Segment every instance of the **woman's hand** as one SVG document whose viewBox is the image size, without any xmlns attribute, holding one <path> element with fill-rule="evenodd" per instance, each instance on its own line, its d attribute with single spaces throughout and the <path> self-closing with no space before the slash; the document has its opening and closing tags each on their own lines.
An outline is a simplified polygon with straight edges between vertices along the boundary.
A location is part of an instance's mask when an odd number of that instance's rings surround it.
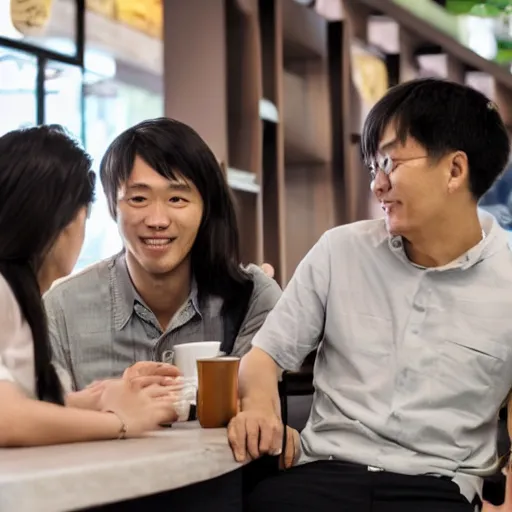
<svg viewBox="0 0 512 512">
<path fill-rule="evenodd" d="M 90 410 L 100 410 L 100 402 L 104 387 L 104 385 L 94 385 L 96 386 L 86 388 L 80 391 L 68 393 L 65 398 L 65 406 Z"/>
<path fill-rule="evenodd" d="M 177 367 L 167 363 L 147 361 L 140 361 L 132 365 L 125 370 L 123 374 L 123 379 L 140 379 L 143 383 L 143 378 L 147 377 L 146 381 L 147 381 L 149 385 L 157 383 L 164 384 L 165 379 L 169 378 L 173 379 L 182 375 Z"/>
<path fill-rule="evenodd" d="M 132 384 L 130 380 L 121 379 L 116 381 L 110 381 L 104 388 L 101 398 L 101 410 L 114 412 L 122 419 L 127 428 L 127 436 L 132 437 L 138 436 L 147 431 L 156 430 L 163 424 L 167 424 L 176 421 L 177 416 L 173 406 L 175 400 L 163 386 L 150 386 L 143 388 Z"/>
</svg>

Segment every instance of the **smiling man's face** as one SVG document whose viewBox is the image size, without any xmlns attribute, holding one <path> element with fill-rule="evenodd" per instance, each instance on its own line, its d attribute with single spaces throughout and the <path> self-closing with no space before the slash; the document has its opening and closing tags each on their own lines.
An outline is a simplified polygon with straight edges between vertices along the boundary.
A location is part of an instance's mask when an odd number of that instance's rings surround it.
<svg viewBox="0 0 512 512">
<path fill-rule="evenodd" d="M 170 273 L 188 259 L 202 220 L 203 210 L 203 202 L 200 194 L 194 184 L 177 175 L 177 181 L 172 181 L 160 175 L 143 160 L 137 156 L 131 173 L 127 182 L 123 183 L 118 191 L 117 212 L 117 223 L 127 252 L 132 262 L 149 274 L 156 275 Z"/>
<path fill-rule="evenodd" d="M 405 236 L 412 231 L 419 229 L 426 224 L 443 217 L 443 212 L 449 193 L 449 181 L 450 175 L 449 158 L 443 158 L 434 161 L 428 158 L 426 149 L 419 144 L 415 139 L 408 137 L 403 145 L 398 139 L 394 123 L 390 123 L 384 131 L 379 146 L 379 154 L 376 160 L 389 165 L 389 174 L 377 169 L 372 185 L 372 189 L 384 212 L 388 231 L 393 235 L 400 235 Z"/>
</svg>

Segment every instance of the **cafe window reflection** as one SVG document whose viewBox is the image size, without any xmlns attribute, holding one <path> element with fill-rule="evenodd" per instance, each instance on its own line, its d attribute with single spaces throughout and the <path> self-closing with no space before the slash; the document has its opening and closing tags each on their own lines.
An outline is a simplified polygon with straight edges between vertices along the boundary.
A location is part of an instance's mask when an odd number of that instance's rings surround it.
<svg viewBox="0 0 512 512">
<path fill-rule="evenodd" d="M 124 76 L 122 64 L 91 59 L 91 54 L 86 54 L 86 66 L 84 91 L 85 121 L 86 130 L 85 135 L 86 149 L 93 157 L 95 171 L 99 170 L 100 161 L 108 146 L 116 136 L 133 125 L 146 119 L 163 116 L 164 106 L 161 77 L 156 77 L 154 91 L 142 85 L 120 79 Z M 122 249 L 122 242 L 116 225 L 109 213 L 107 201 L 98 177 L 97 182 L 96 199 L 87 226 L 85 242 L 74 272 L 79 271 L 88 266 L 113 255 Z"/>
<path fill-rule="evenodd" d="M 37 62 L 36 58 L 25 53 L 0 47 L 0 136 L 11 130 L 33 126 L 37 123 L 37 98 L 36 91 L 37 69 Z"/>
<path fill-rule="evenodd" d="M 82 99 L 82 73 L 81 68 L 53 61 L 47 61 L 44 74 L 45 80 L 44 94 L 45 110 L 45 124 L 61 124 L 77 138 L 82 140 L 82 110 L 81 105 Z"/>
<path fill-rule="evenodd" d="M 78 139 L 92 156 L 94 169 L 97 173 L 102 155 L 114 138 L 129 127 L 145 119 L 162 116 L 164 112 L 163 82 L 161 71 L 162 2 L 158 0 L 151 1 L 75 0 L 0 0 L 0 135 L 11 130 L 43 123 L 62 125 Z M 106 199 L 98 178 L 95 203 L 87 227 L 85 242 L 75 272 L 112 255 L 123 247 L 115 222 L 110 217 Z M 87 28 L 85 22 L 85 7 L 87 11 Z M 133 49 L 133 41 L 138 45 Z"/>
</svg>

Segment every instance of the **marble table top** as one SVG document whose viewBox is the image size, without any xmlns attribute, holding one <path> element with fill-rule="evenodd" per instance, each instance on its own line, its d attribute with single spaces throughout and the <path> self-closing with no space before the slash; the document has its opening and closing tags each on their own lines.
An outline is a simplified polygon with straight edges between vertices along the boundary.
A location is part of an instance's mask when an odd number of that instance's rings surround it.
<svg viewBox="0 0 512 512">
<path fill-rule="evenodd" d="M 220 476 L 241 467 L 234 459 L 228 444 L 225 429 L 201 429 L 197 422 L 176 424 L 171 428 L 149 434 L 143 438 L 62 445 L 45 447 L 0 449 L 0 512 L 64 512 L 133 498 L 174 489 Z"/>
</svg>

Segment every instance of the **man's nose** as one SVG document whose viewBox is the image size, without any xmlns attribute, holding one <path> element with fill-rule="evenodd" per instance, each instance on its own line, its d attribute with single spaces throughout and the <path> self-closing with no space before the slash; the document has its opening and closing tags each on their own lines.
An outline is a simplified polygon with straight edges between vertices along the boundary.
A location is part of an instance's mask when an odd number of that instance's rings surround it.
<svg viewBox="0 0 512 512">
<path fill-rule="evenodd" d="M 148 227 L 156 229 L 164 229 L 168 227 L 170 223 L 170 220 L 166 206 L 159 201 L 157 201 L 149 206 L 148 214 L 145 219 L 145 223 Z"/>
<path fill-rule="evenodd" d="M 382 195 L 387 193 L 391 187 L 391 184 L 389 178 L 382 170 L 378 170 L 376 174 L 374 179 L 371 184 L 371 190 L 379 200 Z"/>
</svg>

